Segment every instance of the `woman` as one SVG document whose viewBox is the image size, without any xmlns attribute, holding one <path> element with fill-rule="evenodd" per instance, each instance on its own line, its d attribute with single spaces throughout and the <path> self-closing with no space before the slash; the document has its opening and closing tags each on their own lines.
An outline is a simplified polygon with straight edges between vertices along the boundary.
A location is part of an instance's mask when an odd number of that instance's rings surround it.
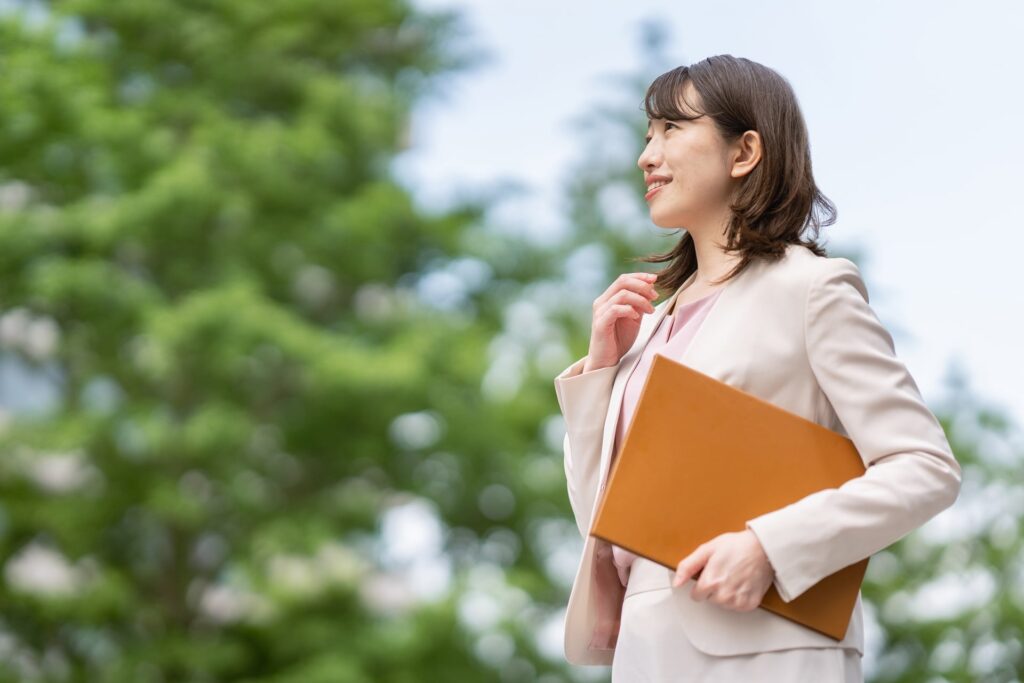
<svg viewBox="0 0 1024 683">
<path fill-rule="evenodd" d="M 893 340 L 871 308 L 858 267 L 846 258 L 829 258 L 815 240 L 822 222 L 813 209 L 823 207 L 833 223 L 835 210 L 813 181 L 805 124 L 790 85 L 774 71 L 752 61 L 723 55 L 672 70 L 655 79 L 644 98 L 649 124 L 646 147 L 637 162 L 644 175 L 651 218 L 658 227 L 686 229 L 673 250 L 642 260 L 669 263 L 662 272 L 623 274 L 595 300 L 589 352 L 554 379 L 566 429 L 564 462 L 571 505 L 585 545 L 566 614 L 565 649 L 569 662 L 611 665 L 613 681 L 862 681 L 863 613 L 859 595 L 844 639 L 838 641 L 757 607 L 772 584 L 785 602 L 793 600 L 823 578 L 890 545 L 953 503 L 958 496 L 962 474 L 944 433 L 894 349 Z M 587 534 L 611 464 L 630 420 L 654 353 L 660 353 L 851 438 L 867 469 L 862 476 L 747 521 L 745 529 L 717 536 L 681 559 L 674 572 Z M 659 289 L 672 294 L 655 307 Z"/>
</svg>

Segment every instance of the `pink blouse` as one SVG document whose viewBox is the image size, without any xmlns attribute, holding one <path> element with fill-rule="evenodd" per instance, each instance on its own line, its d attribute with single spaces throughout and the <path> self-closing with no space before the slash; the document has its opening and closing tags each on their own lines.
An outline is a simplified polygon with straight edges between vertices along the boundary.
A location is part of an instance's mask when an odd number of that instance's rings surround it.
<svg viewBox="0 0 1024 683">
<path fill-rule="evenodd" d="M 614 443 L 613 458 L 618 454 L 621 444 L 633 415 L 655 353 L 679 361 L 702 322 L 724 289 L 720 289 L 700 299 L 681 305 L 677 304 L 674 312 L 665 316 L 645 346 L 640 358 L 626 382 Z M 627 584 L 629 573 L 636 555 L 629 551 L 612 545 L 613 561 L 623 587 Z"/>
</svg>

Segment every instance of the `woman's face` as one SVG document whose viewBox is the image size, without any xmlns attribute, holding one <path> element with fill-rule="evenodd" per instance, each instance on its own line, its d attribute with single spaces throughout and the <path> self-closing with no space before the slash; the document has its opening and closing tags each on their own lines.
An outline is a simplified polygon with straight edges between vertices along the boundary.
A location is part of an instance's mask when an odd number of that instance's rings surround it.
<svg viewBox="0 0 1024 683">
<path fill-rule="evenodd" d="M 667 121 L 662 119 L 650 119 L 647 137 L 648 142 L 638 161 L 638 166 L 643 171 L 651 219 L 658 227 L 687 229 L 691 232 L 709 230 L 720 231 L 728 212 L 728 201 L 737 179 L 731 176 L 735 159 L 735 150 L 722 139 L 710 117 L 704 115 L 694 120 Z M 699 102 L 691 84 L 687 83 L 686 100 Z M 652 189 L 652 183 L 661 177 L 670 181 L 658 189 Z M 681 100 L 680 105 L 687 114 L 697 114 Z"/>
</svg>

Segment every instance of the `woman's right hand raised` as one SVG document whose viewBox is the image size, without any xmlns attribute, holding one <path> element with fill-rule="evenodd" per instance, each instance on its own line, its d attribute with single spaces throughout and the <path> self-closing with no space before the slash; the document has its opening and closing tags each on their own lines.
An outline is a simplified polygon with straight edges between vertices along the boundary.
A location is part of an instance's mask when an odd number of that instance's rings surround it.
<svg viewBox="0 0 1024 683">
<path fill-rule="evenodd" d="M 620 275 L 594 302 L 592 330 L 588 356 L 584 364 L 583 372 L 616 365 L 628 349 L 632 347 L 639 331 L 643 315 L 655 311 L 652 303 L 658 296 L 653 284 L 657 276 L 652 273 L 639 272 Z"/>
</svg>

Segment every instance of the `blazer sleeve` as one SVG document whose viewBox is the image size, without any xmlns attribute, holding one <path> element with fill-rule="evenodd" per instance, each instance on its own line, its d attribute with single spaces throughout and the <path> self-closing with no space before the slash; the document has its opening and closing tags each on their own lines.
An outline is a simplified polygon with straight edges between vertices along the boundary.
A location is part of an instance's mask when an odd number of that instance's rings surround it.
<svg viewBox="0 0 1024 683">
<path fill-rule="evenodd" d="M 589 532 L 593 508 L 597 495 L 602 437 L 612 389 L 618 365 L 583 372 L 585 357 L 575 362 L 554 379 L 556 395 L 566 427 L 566 435 L 563 442 L 564 463 L 569 499 L 581 535 L 585 540 Z"/>
<path fill-rule="evenodd" d="M 916 383 L 896 355 L 893 340 L 868 303 L 868 293 L 857 265 L 845 258 L 830 258 L 808 287 L 804 323 L 805 342 L 810 365 L 820 387 L 865 464 L 866 472 L 836 488 L 822 490 L 784 507 L 745 522 L 759 539 L 775 572 L 775 587 L 784 601 L 790 602 L 822 579 L 889 546 L 955 502 L 960 490 L 961 470 L 939 421 L 925 404 Z"/>
</svg>

